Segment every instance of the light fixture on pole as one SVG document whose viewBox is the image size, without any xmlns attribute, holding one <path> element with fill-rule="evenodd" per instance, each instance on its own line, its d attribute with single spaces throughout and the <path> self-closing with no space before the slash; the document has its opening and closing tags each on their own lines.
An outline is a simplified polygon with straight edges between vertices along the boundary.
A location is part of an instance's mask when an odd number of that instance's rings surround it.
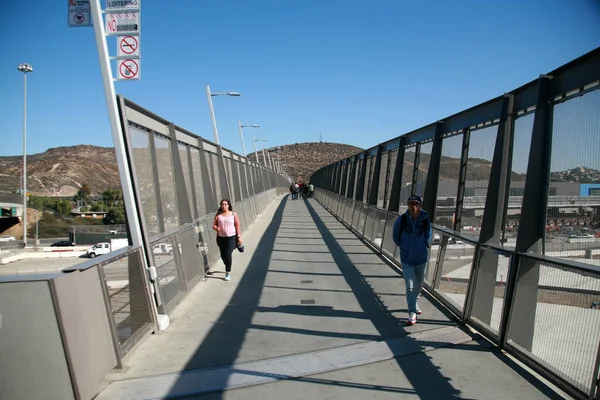
<svg viewBox="0 0 600 400">
<path fill-rule="evenodd" d="M 32 72 L 33 70 L 32 66 L 26 63 L 18 65 L 18 70 L 24 73 L 24 103 L 23 126 L 23 187 L 22 191 L 23 199 L 23 210 L 22 214 L 23 230 L 23 238 L 24 246 L 28 245 L 27 244 L 27 223 L 26 219 L 27 213 L 27 181 L 26 158 L 26 122 L 27 98 L 26 81 L 27 73 Z"/>
<path fill-rule="evenodd" d="M 247 127 L 255 128 L 259 128 L 261 126 L 259 125 L 254 124 L 250 125 L 242 125 L 241 121 L 238 120 L 238 128 L 244 156 L 245 158 L 247 155 L 245 147 L 245 144 L 243 136 L 243 132 L 242 128 Z"/>
<path fill-rule="evenodd" d="M 210 90 L 210 86 L 206 84 L 206 92 L 209 109 L 213 130 L 216 145 L 220 145 L 217 126 L 212 102 L 212 97 L 214 96 L 225 95 L 235 97 L 241 96 L 241 94 L 237 92 L 228 92 L 212 93 Z"/>
<path fill-rule="evenodd" d="M 264 146 L 263 145 L 262 151 L 264 166 L 267 167 L 266 158 L 264 150 Z M 254 143 L 258 141 L 265 142 L 269 141 L 267 140 L 269 139 L 255 139 L 253 136 L 253 139 Z M 256 157 L 257 163 L 259 163 L 258 158 L 258 154 L 256 150 L 256 144 L 254 145 Z"/>
</svg>

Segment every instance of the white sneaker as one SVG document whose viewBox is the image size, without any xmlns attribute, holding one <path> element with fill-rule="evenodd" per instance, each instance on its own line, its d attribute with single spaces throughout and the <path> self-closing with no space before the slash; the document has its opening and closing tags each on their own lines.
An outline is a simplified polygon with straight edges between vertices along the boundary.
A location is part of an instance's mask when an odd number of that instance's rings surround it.
<svg viewBox="0 0 600 400">
<path fill-rule="evenodd" d="M 230 281 L 231 279 L 230 273 L 226 273 L 224 280 L 226 281 Z"/>
<path fill-rule="evenodd" d="M 406 320 L 406 325 L 413 325 L 417 323 L 417 320 L 416 313 L 411 313 L 413 312 L 409 313 L 409 317 L 407 321 Z"/>
</svg>

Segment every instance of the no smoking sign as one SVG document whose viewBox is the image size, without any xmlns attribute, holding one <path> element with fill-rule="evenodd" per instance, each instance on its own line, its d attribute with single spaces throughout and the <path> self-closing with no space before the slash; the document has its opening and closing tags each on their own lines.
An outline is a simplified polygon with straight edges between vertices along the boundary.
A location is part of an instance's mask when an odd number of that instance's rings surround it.
<svg viewBox="0 0 600 400">
<path fill-rule="evenodd" d="M 132 58 L 139 57 L 140 51 L 139 52 L 140 44 L 140 37 L 128 36 L 119 36 L 117 41 L 118 53 L 118 57 L 125 57 Z"/>
<path fill-rule="evenodd" d="M 129 59 L 125 59 L 123 60 L 118 60 L 118 73 L 117 80 L 140 80 L 139 67 L 139 60 Z"/>
</svg>

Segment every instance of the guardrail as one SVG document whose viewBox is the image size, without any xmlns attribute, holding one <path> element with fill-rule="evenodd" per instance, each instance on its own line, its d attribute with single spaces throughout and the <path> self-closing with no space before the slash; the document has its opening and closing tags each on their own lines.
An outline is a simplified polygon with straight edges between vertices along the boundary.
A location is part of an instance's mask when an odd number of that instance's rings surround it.
<svg viewBox="0 0 600 400">
<path fill-rule="evenodd" d="M 497 345 L 575 397 L 593 399 L 596 393 L 600 359 L 600 267 L 579 262 L 528 253 L 518 253 L 509 247 L 480 243 L 478 238 L 433 224 L 433 230 L 440 235 L 440 244 L 432 246 L 425 276 L 425 287 L 436 299 L 454 313 L 461 322 L 477 329 Z M 397 248 L 391 237 L 393 226 L 399 214 L 381 209 L 319 188 L 314 195 L 315 199 L 350 229 L 401 269 Z M 479 263 L 496 263 L 496 276 L 480 275 Z M 449 245 L 450 239 L 461 240 L 463 245 Z"/>
</svg>

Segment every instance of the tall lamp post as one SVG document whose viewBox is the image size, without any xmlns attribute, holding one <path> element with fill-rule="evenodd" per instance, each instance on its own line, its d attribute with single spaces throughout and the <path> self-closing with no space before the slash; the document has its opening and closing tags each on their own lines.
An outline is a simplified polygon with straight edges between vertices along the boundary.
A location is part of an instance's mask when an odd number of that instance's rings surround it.
<svg viewBox="0 0 600 400">
<path fill-rule="evenodd" d="M 23 126 L 23 187 L 22 191 L 23 199 L 23 210 L 22 214 L 23 228 L 23 238 L 24 246 L 28 245 L 27 244 L 27 219 L 26 221 L 27 213 L 27 182 L 26 159 L 26 115 L 27 95 L 26 84 L 27 80 L 26 78 L 28 73 L 33 71 L 32 66 L 26 63 L 18 65 L 18 70 L 24 73 L 24 103 Z"/>
<path fill-rule="evenodd" d="M 261 126 L 259 125 L 254 125 L 256 124 L 248 125 L 242 125 L 241 121 L 238 120 L 238 128 L 244 156 L 245 158 L 247 155 L 245 147 L 245 144 L 243 136 L 243 129 L 241 128 L 248 127 L 254 128 L 258 128 Z"/>
<path fill-rule="evenodd" d="M 241 96 L 241 94 L 237 92 L 228 92 L 212 93 L 209 85 L 206 85 L 206 92 L 209 109 L 213 130 L 216 145 L 220 145 L 217 126 L 212 102 L 212 97 L 214 96 L 225 95 L 235 97 Z"/>
<path fill-rule="evenodd" d="M 257 150 L 256 147 L 256 143 L 257 141 L 266 142 L 269 140 L 265 139 L 255 139 L 253 135 L 253 138 L 254 146 L 256 158 L 256 162 L 259 163 Z M 264 166 L 267 167 L 266 159 L 264 150 L 264 146 L 263 146 L 262 150 Z"/>
</svg>

